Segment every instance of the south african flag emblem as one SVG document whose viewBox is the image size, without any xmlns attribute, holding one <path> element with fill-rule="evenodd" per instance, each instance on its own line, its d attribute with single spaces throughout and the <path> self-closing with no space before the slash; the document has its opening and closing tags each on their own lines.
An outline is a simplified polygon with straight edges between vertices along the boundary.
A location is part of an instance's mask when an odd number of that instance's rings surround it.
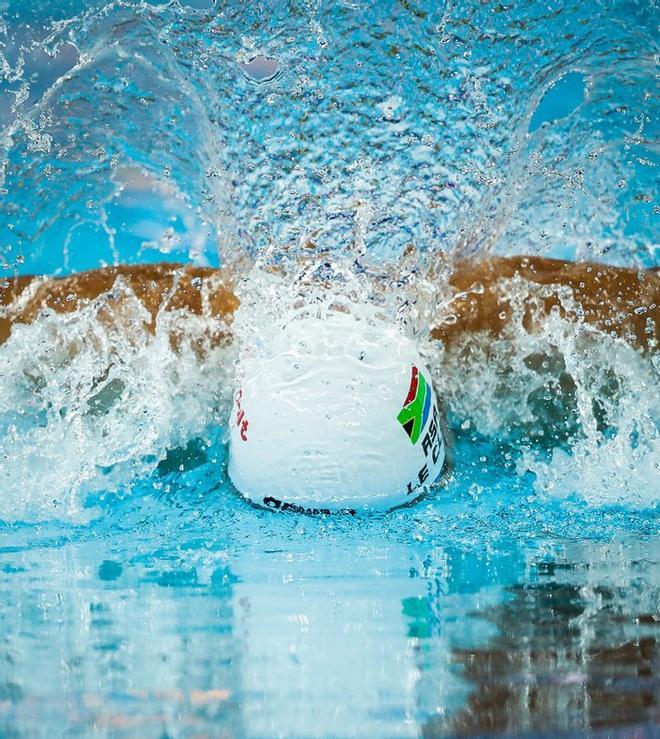
<svg viewBox="0 0 660 739">
<path fill-rule="evenodd" d="M 416 444 L 429 417 L 432 403 L 432 390 L 424 376 L 417 367 L 413 366 L 409 390 L 402 409 L 398 415 L 398 420 L 408 435 L 412 444 Z"/>
</svg>

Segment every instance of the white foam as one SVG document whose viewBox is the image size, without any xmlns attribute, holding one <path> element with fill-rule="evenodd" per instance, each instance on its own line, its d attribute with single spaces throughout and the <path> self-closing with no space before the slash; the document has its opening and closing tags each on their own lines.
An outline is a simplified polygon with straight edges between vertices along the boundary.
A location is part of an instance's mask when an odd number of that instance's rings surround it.
<svg viewBox="0 0 660 739">
<path fill-rule="evenodd" d="M 437 388 L 454 414 L 485 435 L 511 441 L 522 452 L 518 464 L 518 473 L 535 472 L 538 492 L 562 498 L 575 493 L 594 505 L 617 503 L 638 507 L 652 506 L 660 500 L 660 398 L 657 393 L 658 371 L 653 362 L 623 341 L 588 326 L 563 318 L 557 311 L 537 322 L 539 331 L 529 335 L 522 326 L 522 299 L 526 289 L 522 280 L 511 280 L 507 289 L 514 302 L 513 321 L 505 335 L 495 338 L 485 334 L 467 337 L 448 353 L 439 352 L 437 361 L 444 363 L 443 372 L 438 376 Z M 573 297 L 566 291 L 561 298 L 568 307 Z"/>
<path fill-rule="evenodd" d="M 84 519 L 95 513 L 84 507 L 90 493 L 118 492 L 150 473 L 169 450 L 226 423 L 237 346 L 259 343 L 268 326 L 285 323 L 304 304 L 342 307 L 364 317 L 380 316 L 397 324 L 400 330 L 416 340 L 439 395 L 452 417 L 486 435 L 518 446 L 518 472 L 534 471 L 538 492 L 562 498 L 575 493 L 592 504 L 615 503 L 639 507 L 654 505 L 660 498 L 658 478 L 660 399 L 657 394 L 658 372 L 653 363 L 620 340 L 553 315 L 543 320 L 537 333 L 529 336 L 522 327 L 522 311 L 516 308 L 509 332 L 500 338 L 470 336 L 449 351 L 429 342 L 425 326 L 443 299 L 441 280 L 427 281 L 404 268 L 388 279 L 362 274 L 334 258 L 331 262 L 308 261 L 280 273 L 255 267 L 238 286 L 242 305 L 233 325 L 237 345 L 215 350 L 203 345 L 210 319 L 173 312 L 159 314 L 153 335 L 142 328 L 149 316 L 130 289 L 119 281 L 110 296 L 102 296 L 74 314 L 44 314 L 31 326 L 16 325 L 9 340 L 0 349 L 0 520 Z M 527 290 L 521 281 L 511 280 L 507 288 L 515 303 Z M 183 338 L 176 350 L 169 339 L 174 330 Z"/>
<path fill-rule="evenodd" d="M 0 349 L 0 476 L 4 484 L 0 501 L 0 519 L 34 521 L 54 518 L 83 520 L 94 514 L 84 507 L 89 492 L 116 491 L 138 477 L 148 475 L 171 448 L 204 433 L 210 423 L 225 420 L 221 410 L 225 371 L 231 364 L 224 349 L 199 348 L 208 319 L 171 312 L 159 314 L 154 335 L 143 329 L 149 315 L 130 289 L 118 280 L 110 296 L 102 296 L 74 314 L 43 314 L 33 325 L 16 325 L 9 339 Z M 169 338 L 174 329 L 183 338 L 175 351 Z M 199 340 L 193 348 L 192 338 Z"/>
</svg>

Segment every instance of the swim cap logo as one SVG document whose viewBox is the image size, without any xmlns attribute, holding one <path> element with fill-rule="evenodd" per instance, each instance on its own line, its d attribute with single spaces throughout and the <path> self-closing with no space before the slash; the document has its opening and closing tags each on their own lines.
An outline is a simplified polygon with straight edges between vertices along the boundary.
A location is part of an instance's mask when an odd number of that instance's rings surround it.
<svg viewBox="0 0 660 739">
<path fill-rule="evenodd" d="M 416 444 L 429 417 L 432 403 L 432 392 L 423 374 L 413 365 L 409 390 L 402 409 L 397 418 L 410 438 L 412 445 Z"/>
</svg>

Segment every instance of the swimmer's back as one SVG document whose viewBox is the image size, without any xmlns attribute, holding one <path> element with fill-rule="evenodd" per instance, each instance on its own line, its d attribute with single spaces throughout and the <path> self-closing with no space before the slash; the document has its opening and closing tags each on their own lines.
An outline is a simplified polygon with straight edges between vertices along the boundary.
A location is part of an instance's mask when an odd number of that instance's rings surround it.
<svg viewBox="0 0 660 739">
<path fill-rule="evenodd" d="M 531 307 L 541 305 L 544 314 L 557 307 L 569 318 L 582 320 L 607 333 L 613 333 L 643 350 L 655 349 L 658 343 L 658 314 L 660 302 L 660 275 L 657 270 L 641 270 L 613 267 L 595 263 L 577 263 L 538 257 L 498 257 L 456 262 L 452 267 L 447 305 L 432 329 L 433 336 L 448 345 L 467 334 L 487 332 L 494 336 L 502 334 L 511 320 L 511 280 L 522 280 L 524 285 L 525 329 L 532 331 L 537 317 Z M 151 331 L 156 316 L 160 310 L 180 310 L 222 318 L 224 327 L 239 304 L 232 290 L 231 276 L 224 270 L 169 263 L 149 265 L 122 265 L 84 272 L 62 278 L 20 277 L 0 282 L 0 344 L 7 339 L 14 323 L 32 323 L 44 309 L 73 313 L 86 302 L 106 294 L 110 303 L 118 280 L 128 286 L 142 302 L 151 316 L 151 322 L 144 327 Z M 573 311 L 562 302 L 562 289 L 569 289 L 578 309 Z"/>
</svg>

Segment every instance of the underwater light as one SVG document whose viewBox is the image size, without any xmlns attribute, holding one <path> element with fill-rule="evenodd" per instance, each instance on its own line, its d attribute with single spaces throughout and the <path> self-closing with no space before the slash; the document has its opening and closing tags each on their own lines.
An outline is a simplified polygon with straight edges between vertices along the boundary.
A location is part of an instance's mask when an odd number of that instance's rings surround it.
<svg viewBox="0 0 660 739">
<path fill-rule="evenodd" d="M 237 387 L 232 414 L 228 474 L 236 487 L 248 500 L 265 507 L 309 513 L 388 510 L 416 499 L 441 475 L 445 454 L 437 403 L 430 377 L 413 342 L 392 325 L 378 318 L 317 306 L 297 311 L 289 320 L 273 326 L 241 351 L 238 364 Z"/>
</svg>

